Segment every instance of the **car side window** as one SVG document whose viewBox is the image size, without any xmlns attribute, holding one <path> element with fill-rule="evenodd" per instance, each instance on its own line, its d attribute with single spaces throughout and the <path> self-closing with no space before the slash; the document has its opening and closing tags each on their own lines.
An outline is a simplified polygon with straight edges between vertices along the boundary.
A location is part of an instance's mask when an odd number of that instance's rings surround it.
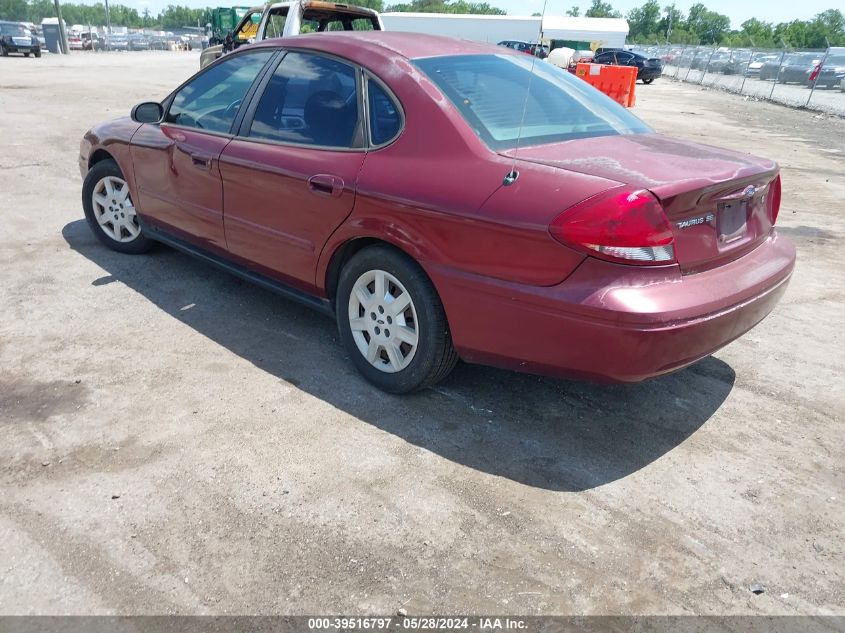
<svg viewBox="0 0 845 633">
<path fill-rule="evenodd" d="M 267 24 L 265 31 L 265 38 L 274 38 L 283 36 L 288 13 L 288 7 L 284 7 L 278 9 L 272 10 L 268 17 Z"/>
<path fill-rule="evenodd" d="M 284 58 L 271 77 L 258 102 L 248 133 L 249 137 L 303 145 L 338 148 L 352 148 L 359 128 L 358 93 L 355 68 L 338 60 L 303 52 L 290 52 Z"/>
<path fill-rule="evenodd" d="M 402 124 L 402 119 L 400 111 L 394 101 L 376 81 L 368 80 L 368 100 L 370 131 L 370 139 L 372 144 L 377 146 L 385 144 L 392 140 L 400 131 Z"/>
<path fill-rule="evenodd" d="M 235 41 L 239 43 L 246 43 L 256 38 L 260 21 L 263 12 L 259 10 L 248 13 L 248 19 L 244 21 L 239 29 L 234 36 Z"/>
<path fill-rule="evenodd" d="M 259 73 L 275 51 L 271 50 L 265 50 L 244 54 L 230 56 L 199 75 L 179 90 L 174 97 L 165 118 L 165 122 L 223 134 L 229 132 L 247 91 Z"/>
</svg>

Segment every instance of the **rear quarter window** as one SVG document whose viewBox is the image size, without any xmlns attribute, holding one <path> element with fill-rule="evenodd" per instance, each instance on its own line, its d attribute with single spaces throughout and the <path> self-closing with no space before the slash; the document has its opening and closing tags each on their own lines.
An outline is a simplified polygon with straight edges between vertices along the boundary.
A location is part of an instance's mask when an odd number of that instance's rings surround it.
<svg viewBox="0 0 845 633">
<path fill-rule="evenodd" d="M 402 115 L 396 103 L 376 81 L 370 79 L 367 84 L 370 133 L 371 144 L 377 146 L 386 144 L 393 140 L 400 132 L 402 125 Z"/>
</svg>

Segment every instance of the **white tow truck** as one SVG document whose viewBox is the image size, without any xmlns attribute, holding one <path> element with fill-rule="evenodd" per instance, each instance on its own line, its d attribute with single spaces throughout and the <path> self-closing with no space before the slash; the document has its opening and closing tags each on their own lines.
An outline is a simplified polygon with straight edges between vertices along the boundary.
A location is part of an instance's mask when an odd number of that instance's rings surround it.
<svg viewBox="0 0 845 633">
<path fill-rule="evenodd" d="M 200 67 L 204 67 L 222 55 L 243 45 L 271 38 L 284 37 L 311 32 L 385 30 L 379 13 L 372 9 L 340 3 L 311 0 L 294 0 L 275 3 L 253 8 L 247 12 L 224 43 L 206 48 L 201 54 Z"/>
</svg>

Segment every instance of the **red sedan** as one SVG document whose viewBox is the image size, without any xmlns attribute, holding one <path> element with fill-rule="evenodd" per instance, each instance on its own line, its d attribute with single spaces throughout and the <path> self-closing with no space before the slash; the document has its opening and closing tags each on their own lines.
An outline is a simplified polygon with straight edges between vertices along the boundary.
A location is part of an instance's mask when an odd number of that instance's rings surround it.
<svg viewBox="0 0 845 633">
<path fill-rule="evenodd" d="M 443 380 L 459 359 L 519 370 L 632 383 L 676 370 L 707 356 L 752 328 L 772 310 L 785 290 L 795 262 L 795 248 L 774 230 L 782 190 L 776 163 L 742 153 L 675 140 L 657 134 L 629 112 L 569 73 L 500 47 L 408 33 L 370 32 L 306 35 L 245 47 L 200 71 L 160 103 L 139 104 L 129 117 L 96 126 L 84 136 L 80 156 L 85 214 L 97 238 L 116 251 L 139 254 L 161 241 L 336 317 L 343 343 L 362 375 L 384 390 L 403 394 Z"/>
</svg>

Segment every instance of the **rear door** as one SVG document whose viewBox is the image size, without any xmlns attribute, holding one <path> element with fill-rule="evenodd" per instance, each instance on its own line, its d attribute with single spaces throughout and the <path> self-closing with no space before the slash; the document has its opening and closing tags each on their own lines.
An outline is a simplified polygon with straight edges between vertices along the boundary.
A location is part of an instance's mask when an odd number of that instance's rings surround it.
<svg viewBox="0 0 845 633">
<path fill-rule="evenodd" d="M 232 128 L 244 99 L 265 65 L 276 52 L 268 49 L 232 56 L 205 70 L 185 84 L 174 94 L 162 123 L 143 125 L 133 137 L 130 149 L 134 167 L 141 213 L 145 220 L 181 238 L 211 249 L 225 250 L 223 223 L 223 191 L 218 161 L 220 154 L 232 137 Z"/>
<path fill-rule="evenodd" d="M 223 182 L 225 230 L 229 251 L 247 265 L 305 290 L 313 290 L 317 260 L 326 240 L 353 210 L 358 175 L 365 155 L 363 112 L 360 70 L 342 60 L 309 52 L 289 52 L 263 82 L 250 107 L 238 136 L 227 145 L 220 158 L 220 170 Z"/>
</svg>

